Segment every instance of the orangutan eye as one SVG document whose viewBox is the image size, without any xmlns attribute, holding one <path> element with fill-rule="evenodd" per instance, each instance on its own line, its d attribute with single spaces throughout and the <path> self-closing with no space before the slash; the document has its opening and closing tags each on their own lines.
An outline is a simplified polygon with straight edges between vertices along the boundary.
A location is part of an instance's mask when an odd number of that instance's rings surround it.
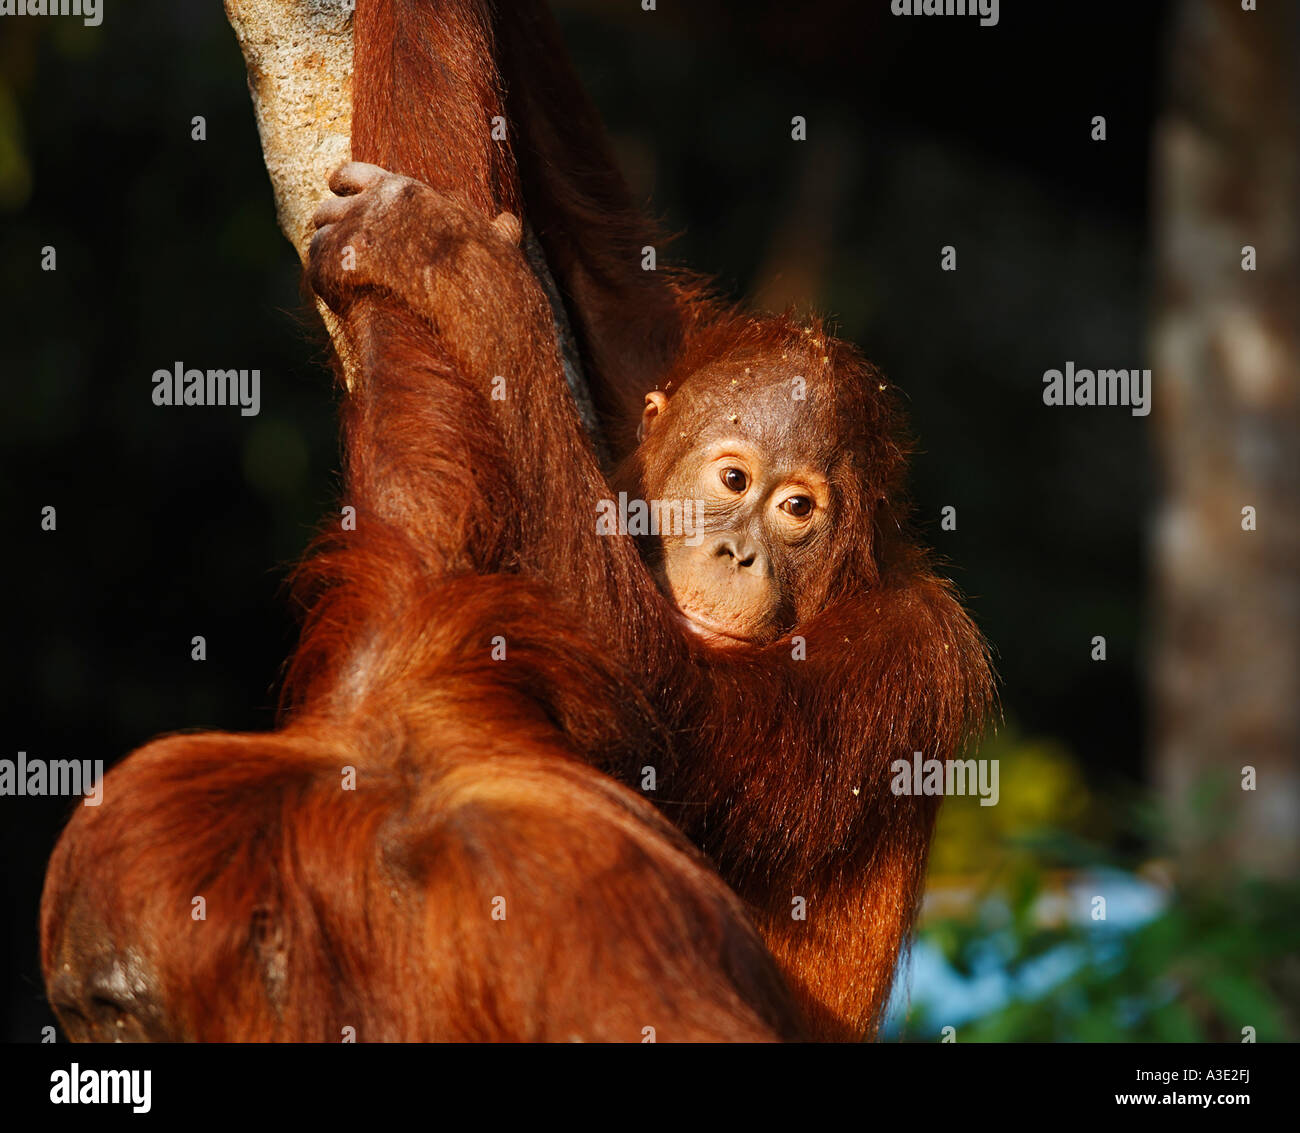
<svg viewBox="0 0 1300 1133">
<path fill-rule="evenodd" d="M 723 483 L 730 490 L 736 493 L 744 492 L 748 483 L 745 473 L 738 468 L 730 467 L 723 470 L 720 475 Z"/>
<path fill-rule="evenodd" d="M 804 496 L 792 496 L 784 501 L 781 506 L 788 514 L 800 518 L 804 518 L 812 513 L 814 506 L 812 498 Z"/>
</svg>

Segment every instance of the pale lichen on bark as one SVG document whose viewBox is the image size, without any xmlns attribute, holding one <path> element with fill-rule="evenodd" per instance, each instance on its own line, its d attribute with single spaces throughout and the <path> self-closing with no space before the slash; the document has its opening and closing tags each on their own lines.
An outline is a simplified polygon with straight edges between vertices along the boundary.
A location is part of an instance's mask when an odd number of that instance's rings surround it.
<svg viewBox="0 0 1300 1133">
<path fill-rule="evenodd" d="M 280 226 L 303 260 L 311 237 L 309 217 L 326 194 L 328 173 L 350 157 L 352 55 L 351 5 L 347 0 L 225 0 L 226 12 L 243 51 L 266 164 L 272 180 Z"/>
<path fill-rule="evenodd" d="M 279 225 L 304 263 L 311 236 L 310 219 L 318 203 L 328 194 L 328 175 L 351 155 L 352 3 L 348 0 L 225 0 L 225 9 L 243 53 L 264 156 L 274 192 Z M 318 309 L 342 361 L 347 387 L 353 386 L 353 352 L 339 321 L 317 300 Z"/>
</svg>

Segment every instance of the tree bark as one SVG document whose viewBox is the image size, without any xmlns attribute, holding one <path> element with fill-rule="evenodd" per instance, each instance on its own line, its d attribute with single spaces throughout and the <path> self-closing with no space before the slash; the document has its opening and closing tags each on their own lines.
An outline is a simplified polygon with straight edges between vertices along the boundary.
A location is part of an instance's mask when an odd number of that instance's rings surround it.
<svg viewBox="0 0 1300 1133">
<path fill-rule="evenodd" d="M 1165 109 L 1157 128 L 1155 213 L 1158 236 L 1152 415 L 1163 493 L 1154 530 L 1154 578 L 1157 621 L 1152 673 L 1155 770 L 1185 869 L 1201 872 L 1233 868 L 1293 877 L 1300 862 L 1300 595 L 1297 588 L 1300 542 L 1297 505 L 1300 429 L 1300 213 L 1300 82 L 1295 62 L 1300 22 L 1295 4 L 1261 4 L 1258 11 L 1243 11 L 1239 0 L 1185 0 L 1176 11 Z M 1256 249 L 1258 270 L 1242 270 L 1246 245 Z M 1244 790 L 1242 768 L 1256 769 L 1257 789 Z M 1255 508 L 1257 530 L 1242 529 L 1245 507 Z M 1221 795 L 1196 801 L 1217 780 Z"/>
<path fill-rule="evenodd" d="M 244 55 L 263 151 L 274 192 L 279 225 L 304 263 L 312 233 L 309 220 L 318 204 L 326 195 L 329 172 L 351 157 L 352 11 L 355 5 L 347 0 L 225 0 L 225 9 Z M 564 304 L 535 238 L 525 225 L 524 250 L 549 299 L 566 378 L 583 423 L 602 462 L 607 463 L 607 453 Z M 352 388 L 353 352 L 336 317 L 318 300 L 316 305 L 343 365 L 343 381 Z"/>
</svg>

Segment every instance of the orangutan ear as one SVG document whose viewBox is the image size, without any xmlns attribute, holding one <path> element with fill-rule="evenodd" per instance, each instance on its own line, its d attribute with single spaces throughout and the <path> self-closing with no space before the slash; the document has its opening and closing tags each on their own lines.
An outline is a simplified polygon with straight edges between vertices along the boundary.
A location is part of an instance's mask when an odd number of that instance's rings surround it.
<svg viewBox="0 0 1300 1133">
<path fill-rule="evenodd" d="M 645 408 L 638 429 L 637 436 L 638 442 L 643 441 L 653 428 L 659 415 L 667 405 L 668 399 L 664 393 L 656 390 L 647 394 L 645 400 Z"/>
</svg>

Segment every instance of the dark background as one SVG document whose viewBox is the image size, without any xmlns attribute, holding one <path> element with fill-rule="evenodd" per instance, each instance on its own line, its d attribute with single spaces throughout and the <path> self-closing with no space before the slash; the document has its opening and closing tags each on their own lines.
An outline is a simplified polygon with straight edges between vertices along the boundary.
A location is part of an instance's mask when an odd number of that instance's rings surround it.
<svg viewBox="0 0 1300 1133">
<path fill-rule="evenodd" d="M 791 296 L 831 314 L 905 392 L 919 446 L 911 481 L 919 516 L 997 651 L 1008 728 L 1062 744 L 1095 782 L 1143 779 L 1144 533 L 1151 497 L 1148 421 L 1121 409 L 1052 413 L 1041 404 L 1042 371 L 1063 365 L 1146 366 L 1149 148 L 1165 9 L 1161 3 L 1005 4 L 994 29 L 965 18 L 891 18 L 887 3 L 668 3 L 649 15 L 630 2 L 558 5 L 578 67 L 605 115 L 632 183 L 679 236 L 669 257 L 719 275 L 726 289 L 782 303 Z M 339 465 L 332 385 L 321 337 L 301 310 L 296 257 L 278 231 L 238 49 L 218 3 L 109 2 L 100 29 L 73 20 L 7 19 L 0 26 L 0 512 L 4 517 L 6 696 L 0 757 L 117 759 L 158 733 L 183 729 L 268 729 L 273 722 L 277 677 L 296 635 L 282 580 L 333 499 Z M 67 800 L 0 798 L 0 1038 L 35 1042 L 47 1021 L 37 956 L 37 910 L 44 863 L 71 805 Z M 151 402 L 153 370 L 175 363 L 262 370 L 262 414 L 157 409 Z M 1089 662 L 1089 639 L 1105 632 L 1110 663 Z M 809 142 L 790 142 L 792 115 L 808 117 Z M 958 272 L 938 270 L 942 245 L 957 246 Z M 958 531 L 939 531 L 939 508 L 957 507 Z M 1092 115 L 1106 115 L 1109 140 L 1090 141 Z M 44 505 L 58 507 L 58 532 L 39 530 Z M 208 661 L 189 660 L 193 635 L 208 638 Z M 58 272 L 38 268 L 45 244 L 58 248 Z M 208 140 L 190 140 L 192 116 L 206 116 Z"/>
</svg>

